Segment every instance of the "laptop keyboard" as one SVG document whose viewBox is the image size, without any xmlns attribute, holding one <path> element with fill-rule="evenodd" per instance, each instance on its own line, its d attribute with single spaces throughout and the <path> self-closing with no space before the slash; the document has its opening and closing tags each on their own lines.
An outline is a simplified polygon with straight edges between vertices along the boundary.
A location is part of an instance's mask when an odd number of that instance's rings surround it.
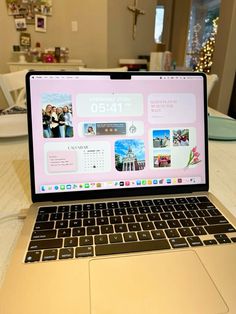
<svg viewBox="0 0 236 314">
<path fill-rule="evenodd" d="M 166 250 L 200 246 L 216 245 L 236 242 L 235 229 L 231 224 L 209 200 L 205 195 L 200 197 L 168 198 L 148 200 L 137 200 L 110 202 L 102 202 L 55 206 L 40 207 L 25 259 L 25 263 L 63 259 L 98 256 L 113 254 L 159 250 Z"/>
</svg>

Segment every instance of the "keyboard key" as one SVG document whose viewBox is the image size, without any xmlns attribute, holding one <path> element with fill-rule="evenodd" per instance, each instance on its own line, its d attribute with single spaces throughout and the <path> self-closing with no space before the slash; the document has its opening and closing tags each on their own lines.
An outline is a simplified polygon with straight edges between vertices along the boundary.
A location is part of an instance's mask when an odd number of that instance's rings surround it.
<svg viewBox="0 0 236 314">
<path fill-rule="evenodd" d="M 100 244 L 107 244 L 108 242 L 108 240 L 107 235 L 96 235 L 95 238 L 95 244 L 99 245 Z"/>
<path fill-rule="evenodd" d="M 139 240 L 151 240 L 151 236 L 149 231 L 141 231 L 137 232 Z"/>
<path fill-rule="evenodd" d="M 207 224 L 205 220 L 203 219 L 205 218 L 193 218 L 192 220 L 195 225 L 198 226 L 202 226 Z"/>
<path fill-rule="evenodd" d="M 41 239 L 54 238 L 56 237 L 56 230 L 41 230 L 37 231 L 33 231 L 31 240 Z"/>
<path fill-rule="evenodd" d="M 128 226 L 129 231 L 141 231 L 141 227 L 140 223 L 129 223 Z"/>
<path fill-rule="evenodd" d="M 97 218 L 97 225 L 104 225 L 109 224 L 109 221 L 107 217 L 100 217 L 102 218 Z"/>
<path fill-rule="evenodd" d="M 197 227 L 193 227 L 191 228 L 194 234 L 197 235 L 206 235 L 207 234 L 203 227 L 199 226 Z"/>
<path fill-rule="evenodd" d="M 98 226 L 90 226 L 88 227 L 87 228 L 87 235 L 95 235 L 100 233 L 99 228 Z"/>
<path fill-rule="evenodd" d="M 197 215 L 200 217 L 206 217 L 210 216 L 209 212 L 205 209 L 201 210 L 199 210 L 197 211 Z"/>
<path fill-rule="evenodd" d="M 39 214 L 50 213 L 55 213 L 57 210 L 57 206 L 50 206 L 48 207 L 39 207 L 39 211 L 38 212 Z"/>
<path fill-rule="evenodd" d="M 63 228 L 67 228 L 68 226 L 68 220 L 62 220 L 60 221 L 56 221 L 56 226 L 54 227 L 58 229 L 61 228 L 59 229 Z"/>
<path fill-rule="evenodd" d="M 77 247 L 75 251 L 75 256 L 76 258 L 83 257 L 90 257 L 94 255 L 93 247 L 91 246 L 87 246 L 83 247 Z"/>
<path fill-rule="evenodd" d="M 62 213 L 52 213 L 50 217 L 50 221 L 58 220 L 62 220 Z"/>
<path fill-rule="evenodd" d="M 178 239 L 174 238 L 176 239 L 171 239 L 169 240 L 172 247 L 175 248 L 182 248 L 187 247 L 189 246 L 187 242 L 184 238 L 176 238 Z"/>
<path fill-rule="evenodd" d="M 197 198 L 200 203 L 210 203 L 209 199 L 207 198 L 209 197 L 204 196 L 201 196 L 197 197 Z"/>
<path fill-rule="evenodd" d="M 158 229 L 164 229 L 168 228 L 167 223 L 164 221 L 155 221 L 154 224 L 157 230 Z"/>
<path fill-rule="evenodd" d="M 154 204 L 152 200 L 142 200 L 143 207 L 144 206 L 153 206 Z"/>
<path fill-rule="evenodd" d="M 175 238 L 180 237 L 180 236 L 177 230 L 175 229 L 168 229 L 166 230 L 165 231 L 165 232 L 168 238 Z"/>
<path fill-rule="evenodd" d="M 125 233 L 123 234 L 124 238 L 125 243 L 126 242 L 137 241 L 137 237 L 135 233 L 133 232 L 129 232 L 131 233 Z"/>
<path fill-rule="evenodd" d="M 134 208 L 127 208 L 127 211 L 128 215 L 134 215 L 139 213 L 137 208 L 133 207 Z"/>
<path fill-rule="evenodd" d="M 148 214 L 148 217 L 150 221 L 156 221 L 161 220 L 160 215 L 157 213 L 151 213 L 153 214 Z"/>
<path fill-rule="evenodd" d="M 176 204 L 178 205 L 174 205 L 175 210 L 178 211 L 186 211 L 186 207 L 182 204 Z"/>
<path fill-rule="evenodd" d="M 35 240 L 30 242 L 28 250 L 37 250 L 44 249 L 57 248 L 61 248 L 63 243 L 63 240 L 61 239 L 47 239 L 45 240 Z"/>
<path fill-rule="evenodd" d="M 165 234 L 164 234 L 163 230 L 152 230 L 151 233 L 154 239 L 161 239 L 166 238 Z"/>
<path fill-rule="evenodd" d="M 96 256 L 112 254 L 127 253 L 144 251 L 161 250 L 166 249 L 170 249 L 170 245 L 166 239 L 162 239 L 158 240 L 152 240 L 148 241 L 132 242 L 120 243 L 116 243 L 105 245 L 100 245 L 95 248 Z"/>
<path fill-rule="evenodd" d="M 205 226 L 205 230 L 210 234 L 227 233 L 231 232 L 235 232 L 236 231 L 232 225 L 230 224 L 221 224 L 219 225 L 213 225 Z"/>
<path fill-rule="evenodd" d="M 189 236 L 193 236 L 193 234 L 190 228 L 179 228 L 178 231 L 179 232 L 181 236 L 185 237 Z"/>
<path fill-rule="evenodd" d="M 191 219 L 181 219 L 180 222 L 183 228 L 184 227 L 190 227 L 194 226 L 194 225 Z"/>
<path fill-rule="evenodd" d="M 213 239 L 208 239 L 210 240 L 203 240 L 203 243 L 206 245 L 213 245 L 217 244 L 217 241 Z"/>
<path fill-rule="evenodd" d="M 106 203 L 102 202 L 103 203 L 96 203 L 95 206 L 96 209 L 106 209 Z"/>
<path fill-rule="evenodd" d="M 174 206 L 172 205 L 163 205 L 162 208 L 164 212 L 171 212 L 175 211 Z"/>
<path fill-rule="evenodd" d="M 231 237 L 233 238 L 230 238 L 232 242 L 236 243 L 236 237 Z"/>
<path fill-rule="evenodd" d="M 130 207 L 130 202 L 128 201 L 120 201 L 119 203 L 119 207 Z"/>
<path fill-rule="evenodd" d="M 59 254 L 59 259 L 66 259 L 73 258 L 74 256 L 74 249 L 72 248 L 62 248 L 64 249 L 60 249 Z"/>
<path fill-rule="evenodd" d="M 67 229 L 59 229 L 58 232 L 58 238 L 65 237 L 70 237 L 71 235 L 71 229 L 69 228 Z"/>
<path fill-rule="evenodd" d="M 93 218 L 85 218 L 83 221 L 83 226 L 93 226 L 97 223 L 95 223 L 95 219 Z"/>
<path fill-rule="evenodd" d="M 213 236 L 215 237 L 215 238 L 219 244 L 227 243 L 231 243 L 231 242 L 227 235 L 225 234 L 218 234 Z"/>
<path fill-rule="evenodd" d="M 162 206 L 151 206 L 150 208 L 153 214 L 154 213 L 162 213 L 163 211 Z"/>
<path fill-rule="evenodd" d="M 57 259 L 58 251 L 57 249 L 54 249 L 50 250 L 44 250 L 42 260 L 43 261 L 55 260 Z"/>
<path fill-rule="evenodd" d="M 187 240 L 191 247 L 192 245 L 192 247 L 199 246 L 203 246 L 203 244 L 199 237 L 198 236 L 194 236 L 192 237 L 187 237 Z"/>
<path fill-rule="evenodd" d="M 229 223 L 228 222 L 228 220 L 222 216 L 216 216 L 212 217 L 207 217 L 205 218 L 206 222 L 210 225 L 225 224 Z"/>
<path fill-rule="evenodd" d="M 114 209 L 114 208 L 118 208 L 118 202 L 108 202 L 107 204 L 107 208 Z"/>
<path fill-rule="evenodd" d="M 93 245 L 93 237 L 91 236 L 81 236 L 79 239 L 80 246 L 86 246 Z"/>
<path fill-rule="evenodd" d="M 115 211 L 115 215 L 119 216 L 126 215 L 126 209 L 124 208 L 116 208 Z"/>
<path fill-rule="evenodd" d="M 176 228 L 181 227 L 181 226 L 178 220 L 168 220 L 167 223 L 170 228 Z"/>
<path fill-rule="evenodd" d="M 198 218 L 199 217 L 197 213 L 197 211 L 193 210 L 189 211 L 186 211 L 185 214 L 187 218 Z"/>
<path fill-rule="evenodd" d="M 110 234 L 109 237 L 110 243 L 118 243 L 123 242 L 123 239 L 121 234 Z"/>
<path fill-rule="evenodd" d="M 194 204 L 190 203 L 192 204 L 185 204 L 185 207 L 189 210 L 196 210 L 199 208 L 195 205 L 197 204 L 192 203 Z"/>
<path fill-rule="evenodd" d="M 148 221 L 146 214 L 137 214 L 139 215 L 135 215 L 136 220 L 137 222 L 141 222 Z"/>
<path fill-rule="evenodd" d="M 173 212 L 172 214 L 175 219 L 185 219 L 186 218 L 185 214 L 189 212 L 184 213 L 182 212 Z"/>
<path fill-rule="evenodd" d="M 142 214 L 150 213 L 152 211 L 148 208 L 150 207 L 145 206 L 147 207 L 139 207 L 138 210 L 139 208 L 139 213 Z"/>
<path fill-rule="evenodd" d="M 173 198 L 168 198 L 164 200 L 167 205 L 171 205 L 176 204 L 176 200 Z"/>
<path fill-rule="evenodd" d="M 78 220 L 71 220 L 70 223 L 70 227 L 72 228 L 77 227 L 81 227 L 82 223 L 82 220 L 80 219 L 76 219 Z"/>
<path fill-rule="evenodd" d="M 127 232 L 128 231 L 127 228 L 126 224 L 118 224 L 114 226 L 115 230 L 115 231 L 119 233 L 120 232 Z"/>
<path fill-rule="evenodd" d="M 142 222 L 141 225 L 143 230 L 150 230 L 155 229 L 154 224 L 151 222 Z"/>
<path fill-rule="evenodd" d="M 74 212 L 81 211 L 82 209 L 82 205 L 80 204 L 74 204 L 76 205 L 71 205 L 71 211 Z"/>
<path fill-rule="evenodd" d="M 101 233 L 104 234 L 114 233 L 114 230 L 112 225 L 103 225 L 105 226 L 101 226 Z"/>
<path fill-rule="evenodd" d="M 85 235 L 85 228 L 83 227 L 79 228 L 73 228 L 72 231 L 72 235 L 75 236 L 81 236 Z"/>
<path fill-rule="evenodd" d="M 133 215 L 128 215 L 121 217 L 123 218 L 123 222 L 126 223 L 130 223 L 135 222 L 135 219 Z"/>
<path fill-rule="evenodd" d="M 112 216 L 114 217 L 110 217 L 110 223 L 113 224 L 121 224 L 122 222 L 122 220 L 120 216 Z"/>
<path fill-rule="evenodd" d="M 89 213 L 89 215 L 91 218 L 100 217 L 101 217 L 101 211 L 99 210 L 91 210 Z"/>
<path fill-rule="evenodd" d="M 208 214 L 209 212 L 210 216 L 220 216 L 221 214 L 219 210 L 215 208 L 211 208 L 213 209 L 208 209 Z"/>
<path fill-rule="evenodd" d="M 48 221 L 49 217 L 49 214 L 38 214 L 36 221 L 39 222 L 39 221 L 43 222 L 44 221 Z"/>
<path fill-rule="evenodd" d="M 187 202 L 186 198 L 175 198 L 177 204 L 186 204 Z"/>
<path fill-rule="evenodd" d="M 62 213 L 69 212 L 70 207 L 68 206 L 70 205 L 63 205 L 58 207 L 58 212 L 60 213 L 64 212 Z"/>
<path fill-rule="evenodd" d="M 131 206 L 133 207 L 137 207 L 142 206 L 142 204 L 140 200 L 136 200 L 134 201 L 130 201 Z"/>
<path fill-rule="evenodd" d="M 94 209 L 95 207 L 93 203 L 89 204 L 83 204 L 83 210 L 85 210 L 85 211 Z"/>
<path fill-rule="evenodd" d="M 78 238 L 76 237 L 72 237 L 68 238 L 65 238 L 64 243 L 64 247 L 74 247 L 78 246 Z"/>
<path fill-rule="evenodd" d="M 161 213 L 160 215 L 163 220 L 172 220 L 173 218 L 173 217 L 171 213 Z"/>
<path fill-rule="evenodd" d="M 81 219 L 85 218 L 88 218 L 88 211 L 81 211 L 77 212 L 77 218 L 80 218 L 78 219 L 83 218 Z"/>
<path fill-rule="evenodd" d="M 25 263 L 37 262 L 40 261 L 41 256 L 42 252 L 43 251 L 29 251 L 31 252 L 27 252 L 25 259 Z"/>
<path fill-rule="evenodd" d="M 102 215 L 106 217 L 113 216 L 114 216 L 114 214 L 113 209 L 105 209 L 107 210 L 102 210 Z"/>
<path fill-rule="evenodd" d="M 198 203 L 197 205 L 199 209 L 208 209 L 215 208 L 215 206 L 211 203 Z"/>
<path fill-rule="evenodd" d="M 68 212 L 64 213 L 64 218 L 65 220 L 69 219 L 70 220 L 75 219 L 75 212 Z"/>
<path fill-rule="evenodd" d="M 165 205 L 165 203 L 163 199 L 154 199 L 153 201 L 155 205 Z"/>
<path fill-rule="evenodd" d="M 198 197 L 187 197 L 186 199 L 188 203 L 195 204 L 193 203 L 198 203 L 199 202 L 197 198 Z"/>
<path fill-rule="evenodd" d="M 35 224 L 34 229 L 35 230 L 42 230 L 53 229 L 54 227 L 54 222 L 52 221 L 50 222 L 40 222 Z"/>
</svg>

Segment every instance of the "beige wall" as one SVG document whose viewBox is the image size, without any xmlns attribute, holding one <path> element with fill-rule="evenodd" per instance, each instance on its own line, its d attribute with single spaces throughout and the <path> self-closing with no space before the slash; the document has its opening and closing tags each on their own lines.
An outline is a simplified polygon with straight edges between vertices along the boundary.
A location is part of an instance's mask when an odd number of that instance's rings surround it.
<svg viewBox="0 0 236 314">
<path fill-rule="evenodd" d="M 156 5 L 156 0 L 138 0 L 138 7 L 146 13 L 138 16 L 136 39 L 133 41 L 132 36 L 133 14 L 127 10 L 127 5 L 133 5 L 133 0 L 108 0 L 108 66 L 115 66 L 120 58 L 137 58 L 138 55 L 149 55 L 151 51 L 156 51 L 156 46 L 154 40 L 155 9 Z"/>
</svg>

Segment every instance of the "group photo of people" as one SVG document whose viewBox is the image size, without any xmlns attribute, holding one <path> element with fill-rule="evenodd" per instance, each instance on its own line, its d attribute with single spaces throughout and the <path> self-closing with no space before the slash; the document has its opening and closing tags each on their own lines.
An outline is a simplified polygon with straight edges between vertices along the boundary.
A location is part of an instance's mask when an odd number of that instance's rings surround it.
<svg viewBox="0 0 236 314">
<path fill-rule="evenodd" d="M 54 106 L 50 104 L 48 104 L 42 111 L 43 132 L 43 136 L 46 138 L 54 138 L 73 137 L 72 113 L 69 106 L 59 107 Z"/>
<path fill-rule="evenodd" d="M 56 138 L 73 137 L 73 129 L 72 112 L 72 108 L 71 95 L 64 93 L 44 93 L 42 96 L 42 116 L 43 136 L 46 138 Z"/>
</svg>

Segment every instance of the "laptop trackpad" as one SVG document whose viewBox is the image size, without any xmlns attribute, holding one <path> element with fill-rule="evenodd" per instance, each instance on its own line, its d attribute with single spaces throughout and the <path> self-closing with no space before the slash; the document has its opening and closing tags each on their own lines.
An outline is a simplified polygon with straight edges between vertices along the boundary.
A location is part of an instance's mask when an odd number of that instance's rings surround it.
<svg viewBox="0 0 236 314">
<path fill-rule="evenodd" d="M 179 313 L 183 314 L 202 313 L 225 313 L 229 311 L 211 279 L 202 264 L 197 254 L 193 251 L 181 251 L 183 252 L 153 253 L 137 256 L 118 257 L 104 258 L 91 260 L 90 265 L 90 283 L 91 313 L 94 314 L 142 314 L 146 313 L 150 314 L 163 313 L 168 314 Z"/>
</svg>

